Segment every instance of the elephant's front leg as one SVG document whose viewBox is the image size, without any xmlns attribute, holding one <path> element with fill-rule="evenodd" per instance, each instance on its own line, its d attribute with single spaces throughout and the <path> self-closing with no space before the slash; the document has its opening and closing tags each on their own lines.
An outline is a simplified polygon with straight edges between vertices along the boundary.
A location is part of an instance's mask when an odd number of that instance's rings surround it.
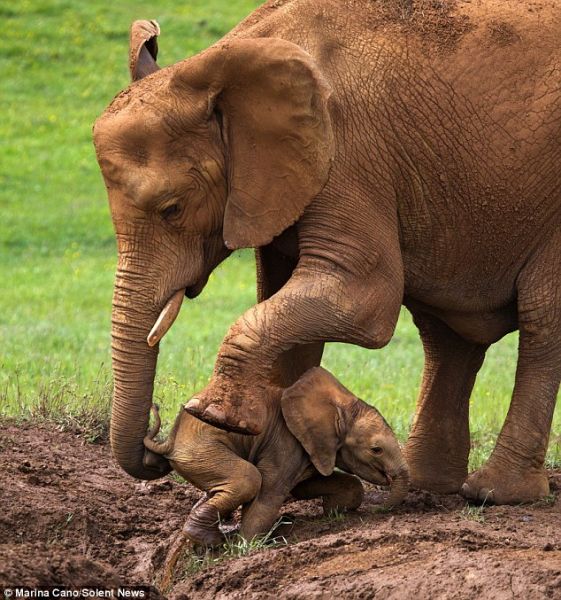
<svg viewBox="0 0 561 600">
<path fill-rule="evenodd" d="M 290 279 L 297 265 L 297 260 L 292 256 L 297 252 L 297 248 L 290 248 L 292 255 L 280 250 L 274 244 L 256 249 L 257 292 L 258 302 L 263 302 L 278 292 Z M 298 345 L 279 356 L 275 363 L 272 378 L 280 387 L 289 387 L 305 372 L 312 367 L 320 365 L 324 347 L 322 341 L 312 344 Z M 278 243 L 287 246 L 291 246 L 291 240 L 296 237 L 295 229 L 291 228 L 280 237 Z"/>
<path fill-rule="evenodd" d="M 412 486 L 441 493 L 458 492 L 467 475 L 470 446 L 469 420 L 469 400 L 477 374 L 482 364 L 487 346 L 467 342 L 456 334 L 440 320 L 423 312 L 413 311 L 415 323 L 419 329 L 425 353 L 425 364 L 413 427 L 406 445 L 405 452 L 410 471 Z"/>
<path fill-rule="evenodd" d="M 240 535 L 246 540 L 250 541 L 258 536 L 264 536 L 272 531 L 279 517 L 279 513 L 283 503 L 287 496 L 287 493 L 273 489 L 262 488 L 258 496 L 242 510 L 242 518 L 240 530 Z"/>
<path fill-rule="evenodd" d="M 322 498 L 323 502 L 323 510 L 326 515 L 335 510 L 356 510 L 362 503 L 364 496 L 364 489 L 360 479 L 353 475 L 339 472 L 335 472 L 326 477 L 319 475 L 306 480 L 300 483 L 292 490 L 291 494 L 297 499 L 303 500 L 317 498 Z"/>
<path fill-rule="evenodd" d="M 219 351 L 212 380 L 207 387 L 188 402 L 186 409 L 193 415 L 218 427 L 232 431 L 255 434 L 262 430 L 265 417 L 265 398 L 270 392 L 271 373 L 279 356 L 296 346 L 327 341 L 338 341 L 376 348 L 384 346 L 392 336 L 399 313 L 402 291 L 402 281 L 379 272 L 369 273 L 370 280 L 360 279 L 333 269 L 329 271 L 320 267 L 312 269 L 303 265 L 298 267 L 291 279 L 276 295 L 249 310 L 232 326 Z"/>
</svg>

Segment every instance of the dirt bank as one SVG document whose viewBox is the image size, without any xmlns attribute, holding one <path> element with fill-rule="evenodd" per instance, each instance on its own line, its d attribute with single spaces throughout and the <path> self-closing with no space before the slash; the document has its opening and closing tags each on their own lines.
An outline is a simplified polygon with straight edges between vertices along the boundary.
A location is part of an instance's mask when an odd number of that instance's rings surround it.
<svg viewBox="0 0 561 600">
<path fill-rule="evenodd" d="M 529 506 L 467 509 L 461 497 L 411 493 L 405 505 L 388 515 L 375 511 L 379 493 L 372 487 L 361 510 L 342 519 L 322 519 L 318 503 L 287 503 L 283 511 L 294 521 L 288 543 L 244 557 L 224 560 L 198 572 L 186 574 L 185 564 L 178 570 L 179 578 L 165 596 L 172 598 L 462 598 L 561 598 L 561 472 L 552 472 L 551 479 L 554 498 Z M 0 435 L 0 586 L 62 584 L 80 586 L 132 584 L 158 585 L 163 559 L 173 536 L 200 493 L 170 478 L 148 485 L 133 481 L 114 465 L 107 446 L 86 444 L 81 438 L 49 428 L 3 424 Z"/>
</svg>

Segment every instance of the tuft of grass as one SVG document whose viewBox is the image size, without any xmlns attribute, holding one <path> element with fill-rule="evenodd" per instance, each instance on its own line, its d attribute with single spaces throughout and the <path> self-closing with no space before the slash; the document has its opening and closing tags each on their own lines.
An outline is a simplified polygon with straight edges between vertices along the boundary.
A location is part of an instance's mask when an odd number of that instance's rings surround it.
<svg viewBox="0 0 561 600">
<path fill-rule="evenodd" d="M 219 563 L 224 559 L 216 549 L 208 548 L 200 552 L 194 552 L 187 550 L 184 555 L 185 557 L 183 561 L 182 575 L 179 579 L 186 579 L 204 570 L 211 568 Z"/>
<path fill-rule="evenodd" d="M 238 534 L 228 537 L 222 548 L 224 558 L 239 558 L 245 556 L 264 550 L 287 545 L 288 543 L 285 537 L 275 535 L 275 531 L 282 525 L 291 524 L 285 520 L 281 519 L 271 528 L 269 532 L 263 535 L 256 536 L 250 540 L 247 540 Z"/>
<path fill-rule="evenodd" d="M 93 381 L 88 392 L 81 392 L 76 379 L 59 377 L 41 382 L 34 402 L 27 404 L 21 392 L 18 370 L 11 381 L 8 381 L 0 392 L 0 416 L 13 417 L 19 420 L 54 424 L 62 431 L 69 431 L 82 437 L 90 443 L 104 442 L 108 439 L 112 383 L 106 373 Z M 14 416 L 5 408 L 10 406 L 10 398 L 20 408 Z"/>
<path fill-rule="evenodd" d="M 493 490 L 490 490 L 480 505 L 466 503 L 461 512 L 462 515 L 465 519 L 483 523 L 485 520 L 484 510 L 489 496 Z"/>
<path fill-rule="evenodd" d="M 555 428 L 551 436 L 549 446 L 549 451 L 546 457 L 545 464 L 546 468 L 551 469 L 561 469 L 561 434 L 556 433 Z"/>
<path fill-rule="evenodd" d="M 541 506 L 545 507 L 552 506 L 556 501 L 556 495 L 552 493 L 542 498 L 534 503 L 534 506 Z"/>
<path fill-rule="evenodd" d="M 485 502 L 481 505 L 474 505 L 466 503 L 462 510 L 460 514 L 464 519 L 481 523 L 485 523 L 485 516 L 484 512 Z"/>
<path fill-rule="evenodd" d="M 344 511 L 337 508 L 329 509 L 328 513 L 323 516 L 321 520 L 330 523 L 337 523 L 345 521 L 346 517 L 346 513 Z"/>
<path fill-rule="evenodd" d="M 70 512 L 66 514 L 65 518 L 62 522 L 54 524 L 50 526 L 47 541 L 47 546 L 49 546 L 60 541 L 64 536 L 66 528 L 70 525 L 74 518 L 74 513 Z"/>
<path fill-rule="evenodd" d="M 394 507 L 392 506 L 386 506 L 382 504 L 374 506 L 369 511 L 373 514 L 387 514 L 393 511 Z"/>
<path fill-rule="evenodd" d="M 499 432 L 490 430 L 490 423 L 486 423 L 487 428 L 472 432 L 471 445 L 469 459 L 469 472 L 473 471 L 483 466 L 493 449 Z"/>
<path fill-rule="evenodd" d="M 238 534 L 227 536 L 223 545 L 217 549 L 207 548 L 199 552 L 189 552 L 186 559 L 183 564 L 183 571 L 184 577 L 189 577 L 203 570 L 210 568 L 223 561 L 234 559 L 250 555 L 265 550 L 288 545 L 286 538 L 275 534 L 280 526 L 291 523 L 285 519 L 281 517 L 266 534 L 256 536 L 250 540 L 247 540 Z"/>
<path fill-rule="evenodd" d="M 168 476 L 169 477 L 174 481 L 180 484 L 185 484 L 186 480 L 180 475 L 175 472 L 176 471 L 171 471 Z"/>
</svg>

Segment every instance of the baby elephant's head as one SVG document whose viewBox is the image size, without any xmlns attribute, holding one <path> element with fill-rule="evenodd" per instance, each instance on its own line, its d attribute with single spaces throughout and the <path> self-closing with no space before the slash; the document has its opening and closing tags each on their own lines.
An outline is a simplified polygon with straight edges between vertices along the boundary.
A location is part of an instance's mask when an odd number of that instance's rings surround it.
<svg viewBox="0 0 561 600">
<path fill-rule="evenodd" d="M 308 454 L 315 468 L 324 476 L 330 475 L 336 467 L 375 484 L 390 484 L 390 494 L 385 506 L 392 506 L 402 502 L 408 492 L 409 480 L 408 469 L 397 439 L 388 424 L 377 410 L 356 397 L 323 368 L 318 367 L 309 370 L 294 384 L 283 392 L 281 403 L 283 416 L 290 431 L 300 442 Z"/>
</svg>

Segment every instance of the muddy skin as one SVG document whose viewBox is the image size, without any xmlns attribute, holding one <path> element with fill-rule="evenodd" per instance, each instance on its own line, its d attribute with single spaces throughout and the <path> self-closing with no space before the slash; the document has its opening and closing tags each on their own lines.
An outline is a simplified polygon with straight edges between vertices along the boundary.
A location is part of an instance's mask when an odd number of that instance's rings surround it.
<svg viewBox="0 0 561 600">
<path fill-rule="evenodd" d="M 368 486 L 362 506 L 342 521 L 328 521 L 322 515 L 321 501 L 286 501 L 281 510 L 293 523 L 289 547 L 282 546 L 240 559 L 225 561 L 207 570 L 175 580 L 165 595 L 170 599 L 227 597 L 236 600 L 278 597 L 295 599 L 326 596 L 360 600 L 367 592 L 381 598 L 456 598 L 479 600 L 483 598 L 561 598 L 561 548 L 558 534 L 561 529 L 561 472 L 548 472 L 554 499 L 527 506 L 486 507 L 481 522 L 466 517 L 463 498 L 411 491 L 404 505 L 385 515 L 375 511 L 382 492 Z M 113 586 L 158 583 L 168 549 L 200 493 L 192 487 L 168 478 L 147 484 L 124 478 L 107 445 L 91 445 L 72 434 L 31 425 L 17 426 L 5 421 L 0 428 L 0 587 L 19 585 Z"/>
</svg>

